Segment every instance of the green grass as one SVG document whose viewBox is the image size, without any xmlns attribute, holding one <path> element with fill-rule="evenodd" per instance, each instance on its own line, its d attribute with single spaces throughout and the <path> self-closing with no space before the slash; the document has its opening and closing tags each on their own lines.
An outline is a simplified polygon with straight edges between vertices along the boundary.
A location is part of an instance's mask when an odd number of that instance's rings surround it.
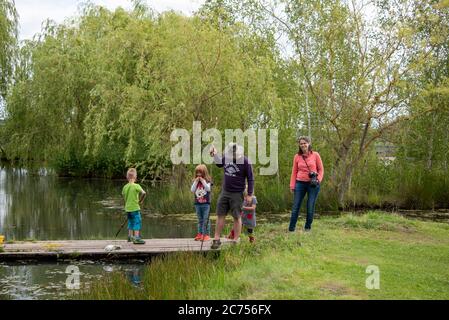
<svg viewBox="0 0 449 320">
<path fill-rule="evenodd" d="M 449 224 L 409 220 L 399 216 L 374 211 L 362 216 L 346 215 L 339 218 L 325 218 L 315 221 L 312 234 L 286 233 L 286 224 L 270 224 L 261 226 L 257 231 L 257 244 L 251 245 L 242 239 L 241 245 L 225 248 L 218 257 L 213 255 L 203 256 L 189 253 L 175 254 L 155 259 L 148 267 L 142 281 L 142 288 L 135 288 L 122 274 L 115 274 L 95 284 L 79 296 L 84 299 L 449 299 Z M 371 264 L 380 268 L 380 290 L 370 290 L 365 287 L 367 276 L 366 270 Z"/>
</svg>

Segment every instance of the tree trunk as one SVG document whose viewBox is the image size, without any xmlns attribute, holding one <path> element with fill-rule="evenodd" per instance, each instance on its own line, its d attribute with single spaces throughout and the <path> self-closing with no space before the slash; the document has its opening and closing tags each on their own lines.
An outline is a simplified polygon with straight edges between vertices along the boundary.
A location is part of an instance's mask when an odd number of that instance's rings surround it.
<svg viewBox="0 0 449 320">
<path fill-rule="evenodd" d="M 444 160 L 444 169 L 447 177 L 448 169 L 448 159 L 449 151 L 448 149 L 445 153 Z M 449 132 L 447 129 L 446 132 L 446 137 L 445 141 L 448 142 L 449 140 Z"/>
<path fill-rule="evenodd" d="M 343 209 L 346 207 L 345 198 L 348 191 L 352 176 L 354 164 L 348 157 L 351 148 L 346 148 L 342 146 L 338 153 L 338 157 L 336 161 L 330 177 L 330 183 L 331 187 L 334 191 L 339 208 Z"/>
<path fill-rule="evenodd" d="M 308 95 L 307 90 L 306 83 L 305 80 L 303 84 L 305 96 L 306 108 L 307 115 L 308 121 L 308 138 L 312 140 L 311 122 L 311 116 L 309 106 Z"/>
<path fill-rule="evenodd" d="M 172 183 L 180 188 L 186 184 L 187 182 L 187 172 L 186 167 L 184 164 L 180 164 L 172 167 L 172 178 L 171 176 Z"/>
<path fill-rule="evenodd" d="M 349 189 L 351 181 L 353 170 L 352 164 L 350 163 L 345 163 L 342 167 L 342 174 L 340 177 L 338 184 L 338 199 L 339 207 L 343 209 L 346 208 L 346 204 L 345 200 L 347 192 Z"/>
</svg>

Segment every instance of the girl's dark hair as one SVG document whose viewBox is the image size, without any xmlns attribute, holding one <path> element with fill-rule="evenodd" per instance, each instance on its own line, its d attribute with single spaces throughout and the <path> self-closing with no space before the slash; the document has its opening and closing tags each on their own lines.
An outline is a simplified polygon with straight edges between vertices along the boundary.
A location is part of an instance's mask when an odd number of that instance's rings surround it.
<svg viewBox="0 0 449 320">
<path fill-rule="evenodd" d="M 309 143 L 308 151 L 312 153 L 313 153 L 312 147 L 311 145 L 311 141 L 309 137 L 305 136 L 302 136 L 297 139 L 297 142 L 301 142 L 299 141 L 304 140 L 308 143 Z M 301 148 L 299 145 L 298 155 L 302 155 L 303 153 Z"/>
</svg>

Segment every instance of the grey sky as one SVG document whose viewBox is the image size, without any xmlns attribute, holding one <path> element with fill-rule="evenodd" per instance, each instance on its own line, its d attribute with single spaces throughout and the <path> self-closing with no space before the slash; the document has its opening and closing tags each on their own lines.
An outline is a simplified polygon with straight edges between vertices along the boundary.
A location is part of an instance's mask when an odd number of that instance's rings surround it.
<svg viewBox="0 0 449 320">
<path fill-rule="evenodd" d="M 21 40 L 32 38 L 34 34 L 40 32 L 42 22 L 49 18 L 59 23 L 63 22 L 65 18 L 70 17 L 76 14 L 79 4 L 85 1 L 80 0 L 15 0 L 17 10 L 19 14 L 19 19 L 20 27 L 19 31 Z M 172 9 L 183 13 L 189 15 L 200 7 L 206 1 L 202 0 L 146 0 L 149 6 L 158 12 L 161 12 Z M 127 0 L 90 0 L 93 3 L 104 6 L 110 9 L 114 9 L 120 6 L 127 9 L 131 8 L 131 1 Z"/>
</svg>

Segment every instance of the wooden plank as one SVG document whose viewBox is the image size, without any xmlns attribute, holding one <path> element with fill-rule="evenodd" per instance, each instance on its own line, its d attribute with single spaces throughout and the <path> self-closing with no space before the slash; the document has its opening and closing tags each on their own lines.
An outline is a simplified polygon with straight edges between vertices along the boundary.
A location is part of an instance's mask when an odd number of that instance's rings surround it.
<svg viewBox="0 0 449 320">
<path fill-rule="evenodd" d="M 205 241 L 201 249 L 201 242 L 190 239 L 146 239 L 145 245 L 138 245 L 122 240 L 72 240 L 50 241 L 22 242 L 7 243 L 3 245 L 2 252 L 0 252 L 0 261 L 13 260 L 36 260 L 79 259 L 121 259 L 144 258 L 164 253 L 183 252 L 200 252 L 217 251 L 210 248 L 213 241 Z M 104 248 L 108 245 L 113 245 L 120 246 L 122 249 L 107 252 Z M 223 245 L 228 245 L 236 242 L 226 239 L 221 239 Z"/>
</svg>

